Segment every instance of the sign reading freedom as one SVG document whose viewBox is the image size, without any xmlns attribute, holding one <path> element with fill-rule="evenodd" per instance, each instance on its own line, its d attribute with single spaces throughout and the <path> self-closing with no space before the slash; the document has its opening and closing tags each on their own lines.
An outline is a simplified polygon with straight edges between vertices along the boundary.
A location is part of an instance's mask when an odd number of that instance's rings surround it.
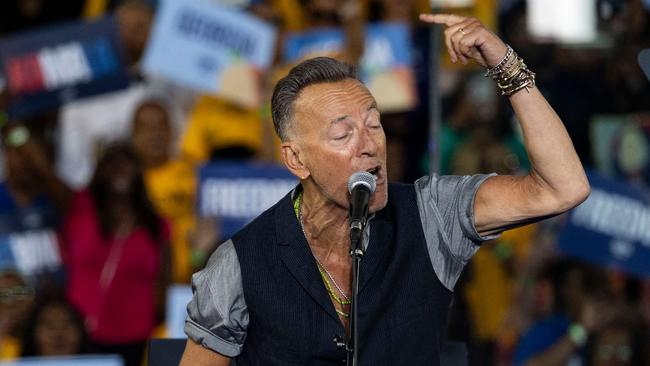
<svg viewBox="0 0 650 366">
<path fill-rule="evenodd" d="M 117 35 L 117 26 L 114 18 L 105 18 L 95 22 L 71 23 L 22 33 L 0 42 L 0 61 L 3 67 L 10 98 L 9 113 L 12 118 L 26 117 L 57 106 L 68 101 L 128 87 L 128 79 Z"/>
<path fill-rule="evenodd" d="M 298 180 L 285 168 L 277 165 L 241 163 L 237 162 L 221 162 L 203 166 L 199 172 L 199 189 L 198 194 L 199 212 L 202 217 L 213 216 L 219 218 L 222 239 L 229 238 L 254 218 L 277 202 L 296 186 Z"/>
<path fill-rule="evenodd" d="M 628 184 L 604 178 L 590 171 L 588 175 L 591 186 L 591 194 L 585 202 L 570 212 L 567 222 L 559 236 L 559 247 L 565 253 L 597 264 L 620 269 L 629 273 L 642 276 L 650 277 L 650 198 L 648 193 Z"/>
</svg>

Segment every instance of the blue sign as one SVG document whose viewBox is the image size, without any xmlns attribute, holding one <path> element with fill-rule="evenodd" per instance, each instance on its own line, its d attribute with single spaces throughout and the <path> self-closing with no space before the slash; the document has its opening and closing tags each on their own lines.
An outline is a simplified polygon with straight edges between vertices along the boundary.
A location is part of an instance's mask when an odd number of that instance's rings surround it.
<svg viewBox="0 0 650 366">
<path fill-rule="evenodd" d="M 294 188 L 299 181 L 285 168 L 277 165 L 230 162 L 221 162 L 207 165 L 200 168 L 199 175 L 198 209 L 201 217 L 215 217 L 219 219 L 222 238 L 229 238 L 254 218 L 273 205 Z"/>
<path fill-rule="evenodd" d="M 274 52 L 276 32 L 274 28 L 255 17 L 235 8 L 222 6 L 203 0 L 182 1 L 170 0 L 163 0 L 160 5 L 144 59 L 143 67 L 147 73 L 162 76 L 185 86 L 212 94 L 225 94 L 235 101 L 242 101 L 246 104 L 259 103 L 260 95 L 257 75 L 270 66 Z"/>
<path fill-rule="evenodd" d="M 187 316 L 187 306 L 192 298 L 192 289 L 190 285 L 170 285 L 167 291 L 166 311 L 165 318 L 166 316 L 165 323 L 167 330 L 167 338 L 188 338 L 184 331 L 184 327 Z"/>
<path fill-rule="evenodd" d="M 650 196 L 639 188 L 617 181 L 604 178 L 592 172 L 588 174 L 591 187 L 591 195 L 585 202 L 570 212 L 566 223 L 559 236 L 559 248 L 567 254 L 604 266 L 617 268 L 632 274 L 650 277 Z"/>
<path fill-rule="evenodd" d="M 123 364 L 121 357 L 114 355 L 86 355 L 82 356 L 73 356 L 51 357 L 34 357 L 22 358 L 10 361 L 0 362 L 0 366 L 122 366 Z"/>
<path fill-rule="evenodd" d="M 365 30 L 366 34 L 364 53 L 360 62 L 361 78 L 376 99 L 380 110 L 387 112 L 394 112 L 412 109 L 417 103 L 415 80 L 412 68 L 411 47 L 412 47 L 409 27 L 401 23 L 378 23 L 368 25 Z M 289 35 L 286 40 L 283 52 L 283 57 L 286 62 L 298 62 L 305 59 L 318 56 L 327 56 L 334 57 L 343 50 L 345 35 L 341 29 L 321 29 L 303 33 L 297 33 Z"/>
<path fill-rule="evenodd" d="M 39 198 L 31 202 L 29 206 L 17 207 L 9 194 L 7 184 L 0 184 L 0 271 L 9 269 L 17 271 L 33 284 L 37 284 L 42 280 L 62 279 L 63 272 L 61 254 L 60 256 L 58 237 L 55 231 L 60 221 L 60 216 L 52 205 L 45 198 Z"/>
<path fill-rule="evenodd" d="M 128 79 L 119 42 L 116 21 L 112 18 L 105 18 L 94 22 L 71 23 L 19 34 L 11 38 L 0 41 L 0 58 L 6 79 L 6 87 L 10 94 L 11 103 L 9 107 L 10 116 L 16 118 L 26 117 L 57 106 L 68 101 L 128 87 Z"/>
</svg>

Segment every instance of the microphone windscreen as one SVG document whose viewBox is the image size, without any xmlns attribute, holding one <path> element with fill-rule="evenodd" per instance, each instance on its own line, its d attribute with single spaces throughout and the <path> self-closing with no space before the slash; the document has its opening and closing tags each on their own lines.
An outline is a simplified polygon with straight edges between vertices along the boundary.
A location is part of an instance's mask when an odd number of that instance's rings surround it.
<svg viewBox="0 0 650 366">
<path fill-rule="evenodd" d="M 365 186 L 369 189 L 371 196 L 375 192 L 376 186 L 376 179 L 374 175 L 365 171 L 358 171 L 360 172 L 353 173 L 350 177 L 348 181 L 348 189 L 351 194 L 356 186 L 360 184 Z"/>
</svg>

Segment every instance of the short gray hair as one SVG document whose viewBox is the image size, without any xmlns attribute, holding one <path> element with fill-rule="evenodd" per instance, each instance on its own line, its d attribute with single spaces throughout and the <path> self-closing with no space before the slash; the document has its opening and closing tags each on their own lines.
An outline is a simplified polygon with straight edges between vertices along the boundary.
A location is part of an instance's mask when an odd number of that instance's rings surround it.
<svg viewBox="0 0 650 366">
<path fill-rule="evenodd" d="M 281 79 L 275 86 L 271 102 L 271 110 L 275 131 L 282 141 L 286 141 L 288 137 L 288 128 L 293 116 L 293 107 L 295 102 L 304 88 L 312 84 L 335 82 L 351 79 L 360 80 L 355 67 L 346 63 L 327 57 L 317 57 L 303 62 L 292 68 L 288 75 Z"/>
</svg>

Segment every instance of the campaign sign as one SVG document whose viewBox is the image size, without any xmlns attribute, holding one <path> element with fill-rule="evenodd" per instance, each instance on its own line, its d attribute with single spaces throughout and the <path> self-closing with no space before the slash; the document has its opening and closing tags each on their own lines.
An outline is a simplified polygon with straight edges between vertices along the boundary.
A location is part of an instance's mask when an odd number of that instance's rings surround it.
<svg viewBox="0 0 650 366">
<path fill-rule="evenodd" d="M 636 187 L 621 182 L 608 179 L 591 172 L 588 175 L 591 186 L 591 194 L 585 202 L 570 212 L 566 223 L 559 235 L 559 249 L 568 254 L 604 266 L 617 268 L 632 274 L 643 276 L 650 276 L 650 197 L 648 193 Z"/>
<path fill-rule="evenodd" d="M 217 217 L 220 223 L 221 237 L 225 239 L 230 237 L 258 215 L 273 205 L 295 187 L 298 182 L 296 178 L 283 167 L 276 165 L 229 162 L 207 164 L 199 169 L 199 191 L 198 196 L 199 212 L 202 217 Z"/>
<path fill-rule="evenodd" d="M 0 206 L 0 271 L 9 269 L 18 271 L 28 280 L 36 285 L 42 280 L 62 279 L 63 271 L 58 239 L 55 229 L 59 224 L 60 216 L 52 206 L 45 200 L 37 199 L 30 205 L 26 207 L 13 207 L 4 202 Z M 0 200 L 7 198 L 6 185 L 0 184 Z"/>
<path fill-rule="evenodd" d="M 415 107 L 418 100 L 416 90 L 414 73 L 412 68 L 410 31 L 408 27 L 401 23 L 376 23 L 367 26 L 364 53 L 360 62 L 361 77 L 377 101 L 379 108 L 382 112 L 395 112 L 409 110 Z M 298 62 L 305 59 L 318 56 L 325 56 L 336 57 L 343 49 L 345 36 L 341 29 L 322 29 L 303 33 L 290 34 L 287 38 L 283 52 L 283 57 L 286 62 Z"/>
<path fill-rule="evenodd" d="M 105 18 L 94 22 L 70 23 L 22 33 L 0 41 L 0 59 L 6 79 L 6 86 L 10 95 L 9 113 L 11 117 L 18 118 L 26 117 L 57 106 L 71 100 L 124 88 L 128 85 L 128 79 L 117 34 L 117 26 L 114 18 Z"/>
<path fill-rule="evenodd" d="M 143 68 L 146 73 L 161 76 L 193 89 L 222 97 L 246 107 L 257 107 L 261 102 L 261 72 L 268 68 L 272 61 L 275 44 L 276 30 L 259 19 L 236 8 L 218 5 L 213 2 L 202 0 L 183 1 L 163 0 L 160 4 L 144 58 Z"/>
<path fill-rule="evenodd" d="M 187 314 L 187 306 L 192 298 L 192 289 L 190 285 L 171 285 L 167 290 L 166 313 L 165 324 L 167 328 L 166 338 L 185 338 L 187 337 L 184 331 L 184 327 Z"/>
</svg>

